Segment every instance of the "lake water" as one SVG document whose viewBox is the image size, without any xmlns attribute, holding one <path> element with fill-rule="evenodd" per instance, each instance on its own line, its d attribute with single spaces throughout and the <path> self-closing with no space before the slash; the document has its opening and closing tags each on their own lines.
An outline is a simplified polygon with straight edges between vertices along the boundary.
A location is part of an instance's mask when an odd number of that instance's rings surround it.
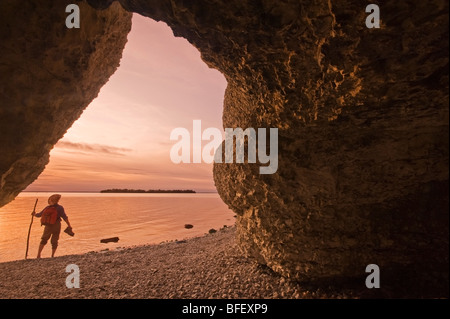
<svg viewBox="0 0 450 319">
<path fill-rule="evenodd" d="M 214 193 L 180 194 L 111 194 L 89 193 L 62 193 L 60 203 L 65 209 L 73 228 L 75 236 L 71 237 L 61 231 L 59 246 L 55 256 L 83 253 L 105 249 L 113 249 L 120 247 L 157 243 L 169 240 L 180 240 L 205 234 L 212 228 L 219 229 L 225 225 L 230 226 L 234 225 L 234 213 L 223 203 L 218 194 Z M 0 262 L 23 259 L 25 255 L 27 236 L 34 204 L 37 198 L 40 199 L 35 212 L 40 212 L 46 205 L 50 193 L 28 193 L 22 193 L 12 202 L 0 209 Z M 28 258 L 35 258 L 44 226 L 41 227 L 39 218 L 34 218 L 31 231 Z M 112 237 L 120 237 L 119 243 L 102 244 L 99 240 Z M 50 257 L 51 253 L 50 241 L 43 250 L 42 257 Z M 192 224 L 194 228 L 186 229 L 184 224 Z M 62 220 L 62 230 L 67 226 Z"/>
</svg>

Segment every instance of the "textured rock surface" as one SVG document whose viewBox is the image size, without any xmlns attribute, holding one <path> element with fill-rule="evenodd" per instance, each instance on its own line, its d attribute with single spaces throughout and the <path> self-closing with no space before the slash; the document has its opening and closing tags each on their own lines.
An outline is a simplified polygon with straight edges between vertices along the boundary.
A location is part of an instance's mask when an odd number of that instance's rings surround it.
<svg viewBox="0 0 450 319">
<path fill-rule="evenodd" d="M 215 165 L 214 174 L 217 188 L 222 198 L 238 214 L 237 229 L 239 242 L 244 251 L 283 275 L 296 279 L 317 281 L 346 276 L 365 278 L 365 266 L 373 262 L 381 267 L 385 279 L 403 272 L 408 283 L 428 281 L 438 289 L 448 289 L 448 162 L 448 2 L 444 0 L 425 1 L 405 0 L 380 4 L 382 29 L 366 29 L 365 24 L 367 2 L 359 0 L 337 1 L 316 0 L 294 1 L 218 1 L 120 0 L 124 8 L 167 23 L 177 36 L 183 36 L 199 49 L 205 62 L 223 73 L 228 80 L 223 113 L 224 127 L 279 127 L 279 169 L 275 175 L 259 175 L 258 164 Z M 93 7 L 104 8 L 112 1 L 88 0 Z"/>
<path fill-rule="evenodd" d="M 66 29 L 65 22 L 67 15 L 65 8 L 71 2 L 59 1 L 22 1 L 6 0 L 0 2 L 0 36 L 1 42 L 0 75 L 0 207 L 10 201 L 21 191 L 36 179 L 43 170 L 49 159 L 49 152 L 53 146 L 80 115 L 85 107 L 96 97 L 100 89 L 114 72 L 118 66 L 131 24 L 131 14 L 122 9 L 119 4 L 115 4 L 105 11 L 97 11 L 84 2 L 76 2 L 80 6 L 81 29 Z"/>
</svg>

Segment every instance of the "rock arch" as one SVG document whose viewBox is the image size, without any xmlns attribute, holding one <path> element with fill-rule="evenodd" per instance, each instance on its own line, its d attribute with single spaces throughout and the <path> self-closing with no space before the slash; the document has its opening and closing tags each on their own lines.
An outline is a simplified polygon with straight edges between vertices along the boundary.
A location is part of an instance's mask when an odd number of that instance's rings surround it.
<svg viewBox="0 0 450 319">
<path fill-rule="evenodd" d="M 173 30 L 175 35 L 184 37 L 200 50 L 203 61 L 224 73 L 228 83 L 224 104 L 223 127 L 279 127 L 279 169 L 275 175 L 260 176 L 256 166 L 245 164 L 217 164 L 214 168 L 216 186 L 223 200 L 236 212 L 239 241 L 243 251 L 285 276 L 304 281 L 334 280 L 339 277 L 363 277 L 366 264 L 377 264 L 388 278 L 411 268 L 413 276 L 404 282 L 429 282 L 442 291 L 449 288 L 442 285 L 448 281 L 448 3 L 444 0 L 422 2 L 403 0 L 381 5 L 381 29 L 365 28 L 365 0 L 336 1 L 317 0 L 295 1 L 220 1 L 119 0 L 125 10 L 166 22 Z M 45 83 L 49 87 L 67 91 L 63 84 L 76 83 L 86 94 L 61 108 L 61 102 L 49 110 L 45 95 L 38 99 L 35 91 L 24 92 L 23 88 L 42 84 L 18 79 L 12 77 L 20 59 L 2 57 L 1 69 L 10 71 L 11 82 L 3 80 L 1 144 L 4 148 L 0 163 L 1 189 L 0 203 L 4 204 L 38 176 L 47 161 L 48 150 L 79 115 L 117 66 L 129 26 L 129 16 L 111 0 L 87 0 L 97 10 L 88 10 L 93 19 L 85 25 L 104 23 L 95 30 L 99 46 L 79 46 L 85 58 L 63 65 L 78 76 L 67 81 Z M 41 137 L 48 131 L 32 119 L 37 113 L 43 118 L 54 118 L 60 125 L 51 127 L 52 136 L 37 144 L 29 136 Z M 98 60 L 107 72 L 100 74 L 88 67 L 101 54 L 108 58 Z M 13 22 L 11 26 L 0 29 L 4 38 L 15 44 Z M 13 10 L 12 1 L 2 2 L 2 12 Z M 17 104 L 20 116 L 4 107 Z M 43 49 L 53 47 L 51 42 L 39 41 Z M 68 119 L 61 122 L 56 114 Z M 43 11 L 39 14 L 48 18 L 48 13 Z"/>
</svg>

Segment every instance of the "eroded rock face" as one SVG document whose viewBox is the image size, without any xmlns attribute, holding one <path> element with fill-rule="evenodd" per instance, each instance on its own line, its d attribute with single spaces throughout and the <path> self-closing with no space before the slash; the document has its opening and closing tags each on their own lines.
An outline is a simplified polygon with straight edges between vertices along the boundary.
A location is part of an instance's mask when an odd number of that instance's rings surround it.
<svg viewBox="0 0 450 319">
<path fill-rule="evenodd" d="M 409 282 L 429 280 L 445 288 L 448 276 L 448 2 L 444 0 L 421 2 L 405 0 L 381 4 L 381 29 L 368 29 L 365 25 L 367 2 L 358 0 L 338 1 L 317 0 L 295 1 L 219 1 L 120 0 L 124 8 L 167 23 L 177 36 L 183 36 L 199 49 L 205 62 L 223 73 L 228 80 L 223 117 L 224 127 L 279 127 L 279 168 L 275 175 L 259 175 L 259 164 L 215 164 L 214 177 L 221 198 L 238 214 L 237 223 L 240 244 L 244 251 L 283 275 L 302 281 L 320 281 L 328 278 L 359 277 L 364 282 L 366 265 L 374 263 L 380 266 L 385 277 L 413 269 Z M 100 9 L 107 7 L 112 1 L 89 0 L 90 5 Z M 42 155 L 47 152 L 55 139 L 39 149 Z M 68 108 L 65 112 L 80 112 L 83 106 Z"/>
<path fill-rule="evenodd" d="M 6 0 L 0 2 L 0 36 L 1 42 L 0 75 L 0 207 L 10 201 L 37 178 L 49 161 L 49 152 L 66 131 L 81 114 L 83 110 L 97 95 L 100 89 L 118 67 L 131 25 L 131 14 L 125 10 L 117 3 L 104 11 L 95 10 L 84 2 L 77 2 L 80 8 L 81 29 L 66 29 L 65 22 L 67 15 L 65 8 L 71 2 L 59 1 L 24 1 Z"/>
</svg>

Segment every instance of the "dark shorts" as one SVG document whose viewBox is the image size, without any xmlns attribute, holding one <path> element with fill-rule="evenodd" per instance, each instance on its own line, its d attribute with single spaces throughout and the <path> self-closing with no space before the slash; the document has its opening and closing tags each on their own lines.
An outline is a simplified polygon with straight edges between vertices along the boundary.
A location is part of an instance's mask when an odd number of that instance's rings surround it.
<svg viewBox="0 0 450 319">
<path fill-rule="evenodd" d="M 40 244 L 43 245 L 47 244 L 47 243 L 51 236 L 51 242 L 52 248 L 56 249 L 57 247 L 61 229 L 61 222 L 56 222 L 55 224 L 51 225 L 45 225 L 45 227 L 41 240 Z"/>
</svg>

